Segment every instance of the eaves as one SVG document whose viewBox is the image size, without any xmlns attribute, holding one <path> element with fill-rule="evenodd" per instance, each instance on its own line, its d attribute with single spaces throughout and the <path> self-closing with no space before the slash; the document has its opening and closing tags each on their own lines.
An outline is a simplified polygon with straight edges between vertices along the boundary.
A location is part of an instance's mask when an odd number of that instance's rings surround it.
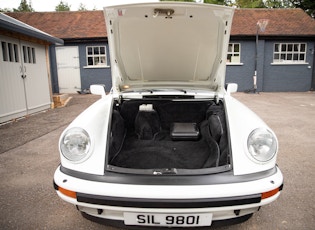
<svg viewBox="0 0 315 230">
<path fill-rule="evenodd" d="M 259 40 L 274 40 L 278 41 L 280 40 L 305 41 L 315 41 L 315 35 L 264 35 L 258 34 L 259 38 Z M 256 39 L 256 35 L 231 35 L 230 38 L 230 40 L 254 40 Z"/>
<path fill-rule="evenodd" d="M 106 37 L 97 37 L 89 38 L 85 37 L 83 38 L 63 38 L 65 44 L 74 43 L 83 43 L 100 42 L 108 42 L 108 38 Z"/>
</svg>

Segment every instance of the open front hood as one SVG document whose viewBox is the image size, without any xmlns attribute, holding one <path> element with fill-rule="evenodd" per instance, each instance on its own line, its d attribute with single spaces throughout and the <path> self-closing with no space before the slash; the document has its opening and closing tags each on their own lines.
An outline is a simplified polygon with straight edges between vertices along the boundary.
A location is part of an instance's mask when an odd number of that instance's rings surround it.
<svg viewBox="0 0 315 230">
<path fill-rule="evenodd" d="M 156 3 L 125 5 L 104 8 L 110 51 L 112 71 L 113 90 L 142 89 L 162 89 L 170 88 L 219 90 L 224 87 L 226 55 L 234 9 L 215 5 L 191 3 L 168 3 Z"/>
</svg>

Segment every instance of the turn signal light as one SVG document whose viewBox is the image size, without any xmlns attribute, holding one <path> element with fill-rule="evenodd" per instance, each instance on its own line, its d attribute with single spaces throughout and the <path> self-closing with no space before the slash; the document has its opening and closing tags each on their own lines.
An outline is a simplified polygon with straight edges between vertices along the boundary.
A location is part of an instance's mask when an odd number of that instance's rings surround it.
<svg viewBox="0 0 315 230">
<path fill-rule="evenodd" d="M 265 199 L 270 197 L 276 194 L 280 191 L 280 188 L 276 188 L 276 189 L 266 192 L 262 193 L 261 198 L 261 199 Z"/>
<path fill-rule="evenodd" d="M 63 188 L 62 187 L 58 187 L 58 191 L 59 191 L 63 194 L 69 197 L 76 199 L 77 197 L 76 196 L 76 192 L 71 191 Z"/>
</svg>

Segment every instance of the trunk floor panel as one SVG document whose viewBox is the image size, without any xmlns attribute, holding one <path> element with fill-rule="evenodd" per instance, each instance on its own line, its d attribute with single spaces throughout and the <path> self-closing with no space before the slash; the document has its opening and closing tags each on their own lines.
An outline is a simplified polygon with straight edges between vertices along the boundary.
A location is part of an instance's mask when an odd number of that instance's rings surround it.
<svg viewBox="0 0 315 230">
<path fill-rule="evenodd" d="M 205 162 L 213 161 L 212 165 L 214 166 L 217 158 L 217 152 L 212 151 L 207 142 L 203 137 L 196 141 L 175 141 L 171 140 L 168 132 L 161 132 L 152 140 L 139 140 L 137 135 L 127 135 L 121 150 L 111 161 L 111 165 L 128 168 L 141 169 L 179 168 L 184 169 L 199 169 L 204 168 Z"/>
</svg>

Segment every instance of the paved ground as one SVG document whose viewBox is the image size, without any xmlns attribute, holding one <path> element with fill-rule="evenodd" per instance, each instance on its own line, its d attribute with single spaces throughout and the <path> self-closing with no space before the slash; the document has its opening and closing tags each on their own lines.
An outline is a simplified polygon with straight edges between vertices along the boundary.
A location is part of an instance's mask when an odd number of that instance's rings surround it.
<svg viewBox="0 0 315 230">
<path fill-rule="evenodd" d="M 73 206 L 62 201 L 58 198 L 52 186 L 52 180 L 55 169 L 59 163 L 58 144 L 58 138 L 62 131 L 70 121 L 90 104 L 99 97 L 91 95 L 75 95 L 67 107 L 47 111 L 0 127 L 0 225 L 2 229 L 101 229 L 116 230 L 118 229 L 91 222 L 83 218 Z M 314 202 L 315 192 L 315 159 L 314 155 L 315 143 L 315 93 L 272 93 L 250 94 L 238 93 L 234 96 L 252 109 L 266 121 L 277 134 L 280 144 L 280 150 L 278 158 L 278 163 L 285 177 L 285 184 L 283 192 L 277 201 L 263 208 L 245 223 L 224 228 L 214 228 L 221 230 L 226 229 L 230 230 L 257 229 L 314 229 L 315 223 L 315 206 Z"/>
</svg>

